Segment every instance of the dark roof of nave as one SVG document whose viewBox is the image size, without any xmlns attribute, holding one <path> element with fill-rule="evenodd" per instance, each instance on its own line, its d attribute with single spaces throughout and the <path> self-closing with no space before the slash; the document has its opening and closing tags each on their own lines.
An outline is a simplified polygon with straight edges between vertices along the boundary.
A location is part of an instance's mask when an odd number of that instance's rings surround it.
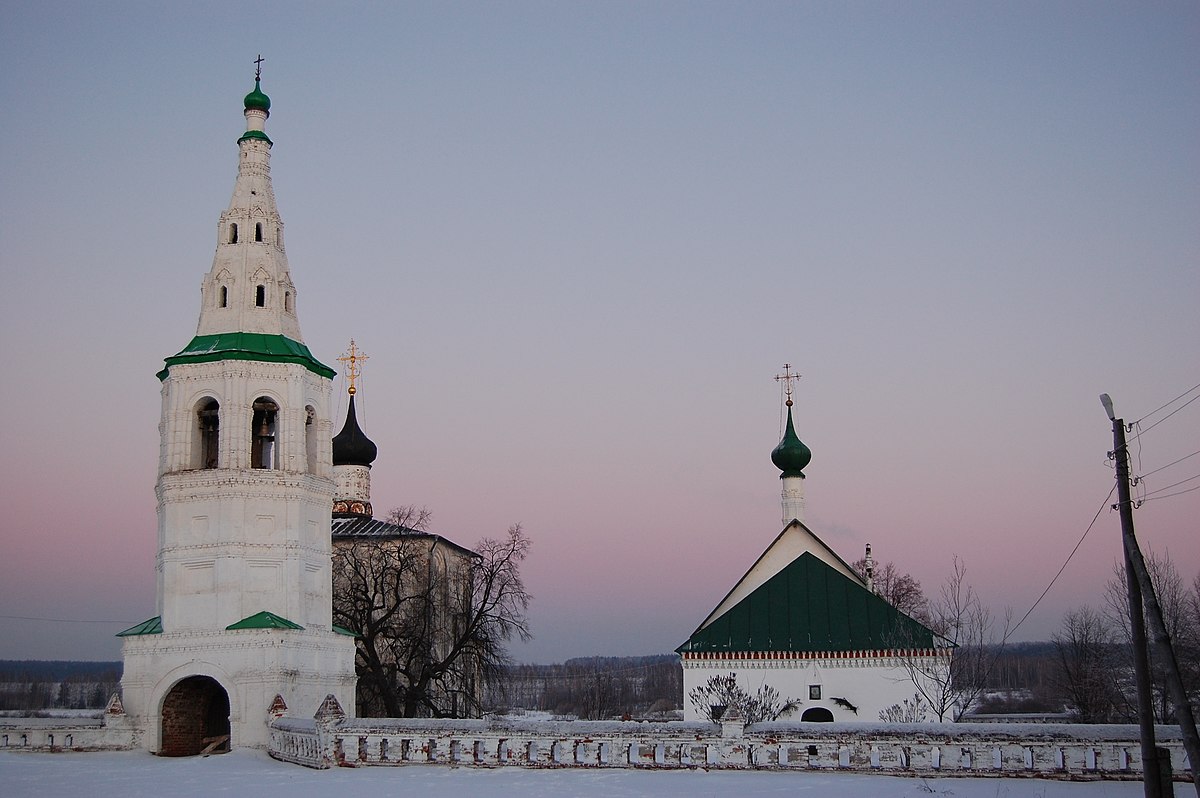
<svg viewBox="0 0 1200 798">
<path fill-rule="evenodd" d="M 439 542 L 459 550 L 471 556 L 480 556 L 475 552 L 439 535 L 368 517 L 334 517 L 331 522 L 331 533 L 333 541 L 357 539 L 383 540 L 410 539 L 427 539 L 431 545 Z"/>
</svg>

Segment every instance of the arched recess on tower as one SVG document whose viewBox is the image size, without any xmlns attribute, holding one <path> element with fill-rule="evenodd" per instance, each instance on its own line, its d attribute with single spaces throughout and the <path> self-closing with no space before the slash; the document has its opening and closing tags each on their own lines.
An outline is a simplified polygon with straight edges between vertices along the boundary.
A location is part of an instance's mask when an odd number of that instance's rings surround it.
<svg viewBox="0 0 1200 798">
<path fill-rule="evenodd" d="M 161 717 L 161 738 L 158 753 L 162 756 L 190 756 L 206 753 L 225 752 L 231 749 L 230 727 L 230 701 L 227 691 L 213 678 L 206 676 L 190 676 L 176 683 L 167 693 L 162 702 Z"/>
</svg>

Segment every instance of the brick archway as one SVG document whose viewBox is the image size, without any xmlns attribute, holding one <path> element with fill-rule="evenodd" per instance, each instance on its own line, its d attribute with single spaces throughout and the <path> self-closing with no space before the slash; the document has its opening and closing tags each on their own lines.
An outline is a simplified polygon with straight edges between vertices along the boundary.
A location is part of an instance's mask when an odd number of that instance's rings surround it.
<svg viewBox="0 0 1200 798">
<path fill-rule="evenodd" d="M 193 676 L 184 679 L 174 685 L 163 700 L 161 742 L 159 754 L 163 756 L 190 756 L 203 753 L 224 752 L 230 750 L 230 705 L 227 691 L 215 680 L 206 676 Z"/>
</svg>

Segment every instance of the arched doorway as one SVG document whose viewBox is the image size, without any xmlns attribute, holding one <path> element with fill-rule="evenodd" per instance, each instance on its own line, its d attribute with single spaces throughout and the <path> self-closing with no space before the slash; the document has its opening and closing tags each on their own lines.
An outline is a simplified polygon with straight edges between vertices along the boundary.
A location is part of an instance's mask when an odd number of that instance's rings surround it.
<svg viewBox="0 0 1200 798">
<path fill-rule="evenodd" d="M 823 707 L 813 707 L 805 710 L 801 718 L 801 722 L 833 722 L 834 719 L 831 711 Z"/>
<path fill-rule="evenodd" d="M 224 752 L 230 750 L 230 706 L 227 691 L 215 680 L 206 676 L 193 676 L 180 680 L 163 699 L 160 756 L 189 756 L 205 753 Z"/>
</svg>

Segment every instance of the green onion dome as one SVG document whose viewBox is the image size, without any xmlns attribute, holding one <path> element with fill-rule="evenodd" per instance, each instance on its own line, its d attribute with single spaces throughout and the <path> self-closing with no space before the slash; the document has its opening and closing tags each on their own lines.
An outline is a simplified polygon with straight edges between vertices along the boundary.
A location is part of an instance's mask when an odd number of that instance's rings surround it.
<svg viewBox="0 0 1200 798">
<path fill-rule="evenodd" d="M 245 96 L 244 101 L 244 106 L 246 110 L 257 109 L 265 112 L 269 112 L 271 103 L 269 97 L 261 91 L 259 79 L 256 78 L 254 90 Z"/>
<path fill-rule="evenodd" d="M 775 466 L 781 470 L 781 478 L 794 477 L 804 478 L 803 469 L 810 463 L 812 455 L 811 451 L 798 437 L 794 428 L 791 407 L 791 400 L 787 401 L 788 411 L 786 428 L 783 438 L 771 453 L 771 459 Z"/>
</svg>

